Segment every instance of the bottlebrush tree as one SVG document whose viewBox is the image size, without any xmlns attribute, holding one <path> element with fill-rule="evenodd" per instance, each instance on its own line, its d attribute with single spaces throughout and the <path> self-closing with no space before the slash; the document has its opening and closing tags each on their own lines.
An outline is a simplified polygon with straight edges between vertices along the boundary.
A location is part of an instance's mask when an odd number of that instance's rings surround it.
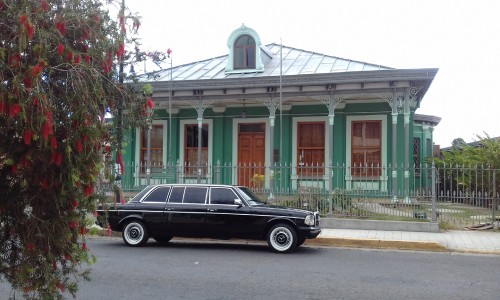
<svg viewBox="0 0 500 300">
<path fill-rule="evenodd" d="M 0 0 L 0 280 L 10 282 L 15 294 L 19 293 L 29 299 L 61 299 L 65 293 L 76 294 L 80 278 L 89 279 L 89 266 L 95 259 L 87 249 L 85 219 L 88 213 L 94 211 L 99 198 L 94 186 L 104 167 L 102 160 L 104 145 L 111 145 L 121 150 L 114 127 L 105 122 L 105 114 L 117 115 L 117 110 L 129 111 L 124 122 L 136 126 L 149 121 L 145 110 L 151 105 L 144 93 L 123 85 L 118 67 L 141 56 L 127 54 L 125 45 L 137 47 L 134 32 L 140 26 L 137 18 L 121 9 L 121 2 L 93 0 Z M 108 10 L 116 11 L 114 18 Z"/>
</svg>

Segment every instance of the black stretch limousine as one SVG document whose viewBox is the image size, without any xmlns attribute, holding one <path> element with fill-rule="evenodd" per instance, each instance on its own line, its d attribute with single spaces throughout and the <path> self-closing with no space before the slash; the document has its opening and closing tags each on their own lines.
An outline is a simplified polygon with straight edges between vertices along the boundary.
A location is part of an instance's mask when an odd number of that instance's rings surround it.
<svg viewBox="0 0 500 300">
<path fill-rule="evenodd" d="M 316 238 L 321 233 L 319 213 L 303 210 L 272 206 L 262 203 L 247 187 L 224 185 L 182 184 L 149 185 L 126 204 L 117 204 L 106 210 L 99 206 L 98 214 L 103 216 L 107 213 L 111 230 L 122 232 L 122 236 L 125 243 L 130 246 L 140 246 L 145 244 L 150 237 L 161 243 L 169 242 L 174 236 L 183 237 L 193 237 L 223 239 L 229 238 L 267 240 L 269 247 L 276 252 L 289 252 L 303 244 L 306 239 Z"/>
</svg>

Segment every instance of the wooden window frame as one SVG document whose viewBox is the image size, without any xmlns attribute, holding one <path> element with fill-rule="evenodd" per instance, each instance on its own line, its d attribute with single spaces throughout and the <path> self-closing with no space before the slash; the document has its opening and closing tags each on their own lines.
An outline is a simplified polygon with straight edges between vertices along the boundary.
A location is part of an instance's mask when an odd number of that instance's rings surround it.
<svg viewBox="0 0 500 300">
<path fill-rule="evenodd" d="M 139 137 L 140 139 L 139 155 L 140 169 L 140 173 L 142 174 L 146 173 L 146 168 L 147 144 L 144 142 L 147 138 L 148 129 L 141 128 Z M 160 151 L 160 157 L 164 158 L 163 157 L 163 150 L 164 152 L 163 145 L 163 140 L 164 136 L 163 132 L 164 128 L 163 124 L 154 124 L 153 123 L 152 128 L 161 128 L 162 130 L 162 134 L 161 147 L 152 147 L 149 149 L 153 152 L 154 151 Z M 159 160 L 159 165 L 155 165 L 155 167 L 163 167 L 163 158 L 160 162 Z"/>
<path fill-rule="evenodd" d="M 326 121 L 307 121 L 301 122 L 300 120 L 297 124 L 297 163 L 297 174 L 304 177 L 323 176 L 324 172 L 324 166 L 325 162 L 324 160 L 326 148 L 325 132 L 326 130 Z M 323 139 L 323 147 L 313 146 L 305 146 L 301 145 L 301 133 L 303 125 L 323 125 L 323 133 L 321 136 Z M 302 161 L 301 156 L 304 150 L 308 151 L 313 150 L 317 150 L 322 151 L 322 156 L 321 154 L 322 161 L 310 162 L 306 162 Z"/>
<path fill-rule="evenodd" d="M 184 143 L 183 147 L 184 151 L 184 174 L 189 176 L 193 176 L 197 175 L 198 171 L 197 165 L 189 165 L 188 157 L 189 158 L 188 152 L 193 151 L 197 152 L 198 146 L 187 147 L 188 141 L 188 132 L 190 128 L 194 128 L 194 130 L 198 131 L 198 124 L 194 124 L 184 124 Z M 202 160 L 202 175 L 206 177 L 207 171 L 208 156 L 209 152 L 208 150 L 209 138 L 209 124 L 203 122 L 202 127 L 206 129 L 207 138 L 206 139 L 207 143 L 206 147 L 201 147 L 202 152 L 206 152 L 206 160 L 204 163 Z M 203 136 L 202 138 L 202 144 L 203 142 Z M 202 129 L 202 134 L 204 132 Z M 196 142 L 197 144 L 197 139 Z M 203 154 L 202 157 L 203 159 Z"/>
<path fill-rule="evenodd" d="M 238 37 L 235 42 L 233 48 L 234 55 L 233 56 L 233 65 L 234 69 L 255 69 L 256 67 L 257 51 L 255 39 L 251 36 L 246 34 Z M 244 38 L 249 38 L 253 40 L 253 44 L 247 45 L 238 45 L 238 42 Z M 249 49 L 253 50 L 253 65 L 250 65 L 248 61 L 249 53 Z M 243 55 L 243 61 L 239 61 L 237 53 L 238 50 L 241 50 Z"/>
<path fill-rule="evenodd" d="M 383 143 L 382 120 L 356 120 L 351 122 L 351 162 L 351 175 L 355 177 L 379 177 L 381 174 L 382 162 L 383 158 L 382 157 L 383 153 L 382 152 Z M 354 131 L 353 129 L 355 124 L 361 124 L 367 124 L 369 123 L 374 124 L 378 124 L 379 128 L 379 141 L 380 141 L 378 146 L 354 146 Z M 366 165 L 366 155 L 361 165 L 356 164 L 353 160 L 355 156 L 355 150 L 377 150 L 380 155 L 378 160 L 378 164 Z M 364 126 L 362 130 L 366 130 L 366 126 Z M 363 138 L 365 135 L 363 132 Z"/>
</svg>

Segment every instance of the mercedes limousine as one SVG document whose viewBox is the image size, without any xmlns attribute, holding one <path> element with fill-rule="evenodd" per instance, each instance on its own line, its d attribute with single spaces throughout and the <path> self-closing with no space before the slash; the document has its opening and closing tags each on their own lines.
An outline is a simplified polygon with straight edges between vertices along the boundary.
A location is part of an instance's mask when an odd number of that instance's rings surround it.
<svg viewBox="0 0 500 300">
<path fill-rule="evenodd" d="M 180 184 L 149 185 L 126 204 L 115 204 L 108 208 L 98 207 L 99 216 L 107 216 L 107 220 L 111 230 L 122 233 L 123 241 L 130 246 L 143 246 L 151 236 L 156 242 L 165 243 L 176 237 L 227 239 L 235 238 L 242 239 L 267 240 L 268 245 L 273 251 L 281 253 L 291 252 L 298 246 L 302 245 L 306 239 L 316 238 L 321 233 L 319 213 L 303 210 L 268 205 L 260 201 L 247 187 L 226 185 Z"/>
</svg>

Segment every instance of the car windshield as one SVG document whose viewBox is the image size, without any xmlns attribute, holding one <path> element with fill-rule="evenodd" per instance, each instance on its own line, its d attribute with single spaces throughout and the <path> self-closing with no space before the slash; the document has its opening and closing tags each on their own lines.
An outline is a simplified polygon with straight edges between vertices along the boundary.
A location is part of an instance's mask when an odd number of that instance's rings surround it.
<svg viewBox="0 0 500 300">
<path fill-rule="evenodd" d="M 130 202 L 138 202 L 142 199 L 144 195 L 150 191 L 154 186 L 148 186 L 145 188 L 130 200 Z"/>
<path fill-rule="evenodd" d="M 264 205 L 266 204 L 260 200 L 251 190 L 246 187 L 237 187 L 237 189 L 239 193 L 242 197 L 248 204 L 249 206 L 253 206 Z"/>
</svg>

